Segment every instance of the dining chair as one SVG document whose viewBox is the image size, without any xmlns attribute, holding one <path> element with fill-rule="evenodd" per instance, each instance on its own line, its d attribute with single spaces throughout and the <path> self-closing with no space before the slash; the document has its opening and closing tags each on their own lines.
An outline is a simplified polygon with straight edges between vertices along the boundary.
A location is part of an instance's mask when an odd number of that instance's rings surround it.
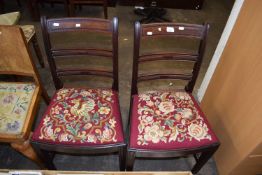
<svg viewBox="0 0 262 175">
<path fill-rule="evenodd" d="M 69 10 L 70 16 L 75 16 L 75 6 L 78 5 L 98 5 L 103 6 L 104 14 L 104 18 L 107 19 L 108 17 L 108 12 L 107 10 L 108 4 L 107 0 L 69 0 Z"/>
<path fill-rule="evenodd" d="M 31 134 L 32 125 L 35 118 L 41 94 L 47 104 L 48 104 L 50 100 L 47 93 L 42 84 L 37 70 L 33 62 L 26 43 L 22 30 L 17 26 L 6 26 L 0 25 L 0 79 L 1 77 L 0 86 L 0 142 L 9 143 L 11 147 L 36 163 L 40 166 L 44 167 L 41 161 L 33 150 L 29 141 Z"/>
<path fill-rule="evenodd" d="M 53 162 L 54 153 L 61 153 L 79 155 L 94 155 L 106 153 L 119 153 L 119 160 L 120 170 L 125 170 L 125 161 L 126 145 L 123 138 L 122 121 L 119 107 L 118 96 L 118 19 L 109 20 L 90 18 L 64 18 L 48 19 L 42 16 L 41 21 L 45 47 L 56 91 L 45 113 L 33 134 L 31 142 L 36 151 L 45 162 L 48 169 L 55 169 Z M 108 88 L 91 88 L 85 85 L 77 88 L 72 84 L 73 80 L 68 82 L 64 80 L 72 76 L 75 80 L 76 77 L 91 76 L 103 77 L 112 80 L 112 87 Z M 107 60 L 111 63 L 111 70 L 108 70 L 104 67 L 98 69 L 99 65 L 96 61 L 101 62 L 102 59 Z M 62 66 L 57 63 L 65 60 L 69 58 L 69 67 L 64 65 Z M 57 33 L 61 39 L 66 39 L 65 43 L 59 44 L 56 41 Z M 87 33 L 96 38 L 88 40 L 85 35 Z M 90 83 L 97 86 L 97 79 L 92 79 Z M 78 58 L 84 61 L 79 65 L 75 60 Z M 94 64 L 90 67 L 90 62 L 85 59 L 90 59 Z M 69 38 L 71 33 L 74 39 Z M 100 45 L 96 46 L 96 40 Z M 81 78 L 81 82 L 85 79 Z M 69 84 L 68 88 L 65 84 Z M 76 42 L 72 43 L 77 38 Z M 105 37 L 110 39 L 103 39 Z M 88 44 L 92 46 L 87 47 Z"/>
<path fill-rule="evenodd" d="M 131 97 L 129 140 L 127 158 L 127 164 L 126 169 L 129 171 L 133 169 L 135 158 L 170 158 L 194 155 L 196 163 L 192 169 L 192 173 L 196 174 L 207 161 L 208 161 L 218 148 L 220 143 L 199 106 L 192 93 L 199 71 L 204 53 L 209 25 L 186 24 L 178 23 L 162 23 L 142 24 L 135 22 L 134 37 L 134 52 Z M 151 81 L 166 81 L 175 81 L 165 86 L 161 85 L 161 89 L 152 89 L 150 85 L 148 90 L 138 92 L 143 86 L 139 84 Z M 153 44 L 160 43 L 166 47 L 168 47 L 168 51 L 164 50 L 159 47 L 153 51 L 151 49 Z M 144 69 L 148 66 L 152 66 L 152 64 L 160 67 L 163 65 L 167 66 L 157 70 L 156 68 Z M 178 47 L 179 44 L 186 48 L 173 48 L 174 46 Z M 172 89 L 176 82 L 178 89 Z M 152 45 L 149 47 L 145 47 L 146 43 Z M 186 85 L 180 90 L 181 85 Z M 186 71 L 181 69 L 187 68 Z"/>
</svg>

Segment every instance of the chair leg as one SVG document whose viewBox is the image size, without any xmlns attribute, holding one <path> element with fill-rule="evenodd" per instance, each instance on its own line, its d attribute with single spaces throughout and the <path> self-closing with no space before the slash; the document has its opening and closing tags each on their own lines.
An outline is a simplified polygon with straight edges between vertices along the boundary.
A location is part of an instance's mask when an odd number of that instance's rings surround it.
<svg viewBox="0 0 262 175">
<path fill-rule="evenodd" d="M 47 168 L 49 170 L 56 170 L 56 168 L 53 162 L 54 154 L 55 153 L 51 152 L 40 149 L 38 145 L 33 143 L 32 144 L 32 145 L 36 153 L 42 161 L 44 164 L 46 169 Z"/>
<path fill-rule="evenodd" d="M 135 160 L 135 152 L 132 151 L 128 151 L 127 156 L 126 170 L 129 171 L 133 171 L 133 168 Z"/>
<path fill-rule="evenodd" d="M 126 146 L 122 146 L 124 147 L 120 147 L 119 150 L 119 161 L 120 171 L 125 171 L 126 161 Z"/>
<path fill-rule="evenodd" d="M 43 69 L 45 67 L 43 59 L 39 45 L 37 39 L 37 38 L 35 33 L 32 38 L 32 41 L 35 52 L 38 59 L 39 63 Z"/>
<path fill-rule="evenodd" d="M 20 0 L 16 0 L 19 7 L 22 7 Z"/>
<path fill-rule="evenodd" d="M 108 17 L 108 12 L 107 5 L 108 7 L 107 2 L 107 0 L 104 0 L 103 6 L 104 12 L 104 16 L 106 20 Z"/>
<path fill-rule="evenodd" d="M 72 17 L 75 15 L 75 5 L 72 3 L 70 3 L 69 6 L 69 16 Z"/>
<path fill-rule="evenodd" d="M 27 0 L 27 5 L 31 15 L 31 17 L 34 21 L 38 21 L 40 18 L 40 16 L 38 7 L 38 3 L 37 1 L 39 0 Z"/>
<path fill-rule="evenodd" d="M 17 151 L 21 153 L 28 158 L 34 162 L 40 167 L 43 168 L 45 167 L 43 162 L 39 158 L 29 142 L 29 140 L 27 140 L 23 142 L 17 142 L 11 143 L 11 147 L 15 149 Z"/>
<path fill-rule="evenodd" d="M 204 166 L 207 161 L 211 158 L 218 148 L 218 146 L 214 147 L 209 149 L 211 150 L 206 151 L 201 153 L 200 157 L 195 161 L 197 161 L 193 168 L 192 168 L 191 172 L 194 174 L 198 173 L 199 170 Z"/>
<path fill-rule="evenodd" d="M 66 13 L 67 16 L 71 16 L 70 15 L 69 7 L 70 9 L 68 2 L 65 0 L 64 5 L 64 6 Z"/>
<path fill-rule="evenodd" d="M 5 5 L 4 0 L 0 0 L 0 13 L 4 13 L 4 7 Z"/>
</svg>

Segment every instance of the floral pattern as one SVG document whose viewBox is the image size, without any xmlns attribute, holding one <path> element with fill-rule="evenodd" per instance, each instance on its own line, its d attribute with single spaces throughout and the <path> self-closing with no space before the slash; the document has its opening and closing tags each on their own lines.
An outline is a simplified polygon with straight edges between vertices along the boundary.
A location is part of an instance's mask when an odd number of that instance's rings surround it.
<svg viewBox="0 0 262 175">
<path fill-rule="evenodd" d="M 35 85 L 34 84 L 14 83 L 5 83 L 1 82 L 0 85 L 0 133 L 17 134 L 21 133 L 27 114 L 28 109 L 30 105 L 31 99 L 35 89 Z"/>
<path fill-rule="evenodd" d="M 33 140 L 43 142 L 70 144 L 104 144 L 121 142 L 123 141 L 122 130 L 120 115 L 118 108 L 118 104 L 117 95 L 112 90 L 98 89 L 85 89 L 65 88 L 59 90 L 53 98 L 52 101 L 39 126 L 34 133 Z"/>
<path fill-rule="evenodd" d="M 133 105 L 137 107 L 137 109 L 133 110 L 132 121 L 132 125 L 136 125 L 137 129 L 131 130 L 131 146 L 135 145 L 142 149 L 145 146 L 160 145 L 160 147 L 166 144 L 170 147 L 179 144 L 189 144 L 193 143 L 198 144 L 202 142 L 210 142 L 217 139 L 209 128 L 207 123 L 198 107 L 196 107 L 196 103 L 191 95 L 185 92 L 172 92 L 150 91 L 134 97 L 134 101 L 135 101 Z"/>
</svg>

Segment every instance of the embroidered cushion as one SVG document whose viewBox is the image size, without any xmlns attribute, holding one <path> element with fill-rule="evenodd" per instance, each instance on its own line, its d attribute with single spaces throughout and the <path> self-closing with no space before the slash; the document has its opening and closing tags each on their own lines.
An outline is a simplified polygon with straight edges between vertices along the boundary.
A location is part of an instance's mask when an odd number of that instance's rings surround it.
<svg viewBox="0 0 262 175">
<path fill-rule="evenodd" d="M 35 29 L 33 25 L 22 25 L 20 26 L 23 32 L 27 42 L 29 42 L 34 35 L 35 33 Z"/>
<path fill-rule="evenodd" d="M 211 129 L 203 113 L 194 99 L 191 94 L 184 92 L 170 92 L 150 91 L 145 93 L 133 96 L 133 106 L 131 122 L 131 127 L 130 148 L 145 149 L 152 149 L 157 150 L 168 149 L 173 150 L 186 148 L 199 147 L 218 142 L 217 138 Z"/>
<path fill-rule="evenodd" d="M 58 90 L 52 99 L 50 104 L 41 121 L 34 133 L 32 139 L 34 141 L 54 144 L 77 145 L 90 145 L 123 143 L 122 123 L 119 108 L 118 97 L 117 93 L 111 90 L 101 89 L 85 89 L 66 88 Z"/>
<path fill-rule="evenodd" d="M 22 83 L 10 83 L 0 82 L 0 133 L 3 134 L 20 134 L 23 128 L 25 120 L 26 119 L 28 110 L 31 103 L 32 96 L 35 90 L 35 86 L 34 84 Z"/>
</svg>

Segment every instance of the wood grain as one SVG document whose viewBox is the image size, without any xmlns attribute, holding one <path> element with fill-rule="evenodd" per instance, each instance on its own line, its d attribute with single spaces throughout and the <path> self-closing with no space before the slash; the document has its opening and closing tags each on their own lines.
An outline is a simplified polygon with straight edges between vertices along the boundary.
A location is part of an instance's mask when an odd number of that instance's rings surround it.
<svg viewBox="0 0 262 175">
<path fill-rule="evenodd" d="M 215 156 L 218 169 L 221 174 L 245 174 L 247 171 L 255 168 L 252 166 L 245 166 L 246 172 L 239 171 L 241 166 L 243 167 L 250 154 L 262 140 L 262 118 L 261 116 L 262 110 L 261 106 L 262 102 L 261 94 L 262 84 L 261 78 L 262 72 L 262 54 L 261 49 L 262 37 L 261 33 L 262 23 L 261 19 L 262 1 L 258 0 L 247 0 L 244 3 L 239 16 L 214 74 L 201 104 L 202 108 L 212 125 L 221 142 L 221 146 Z M 262 167 L 262 160 L 258 166 Z"/>
</svg>

